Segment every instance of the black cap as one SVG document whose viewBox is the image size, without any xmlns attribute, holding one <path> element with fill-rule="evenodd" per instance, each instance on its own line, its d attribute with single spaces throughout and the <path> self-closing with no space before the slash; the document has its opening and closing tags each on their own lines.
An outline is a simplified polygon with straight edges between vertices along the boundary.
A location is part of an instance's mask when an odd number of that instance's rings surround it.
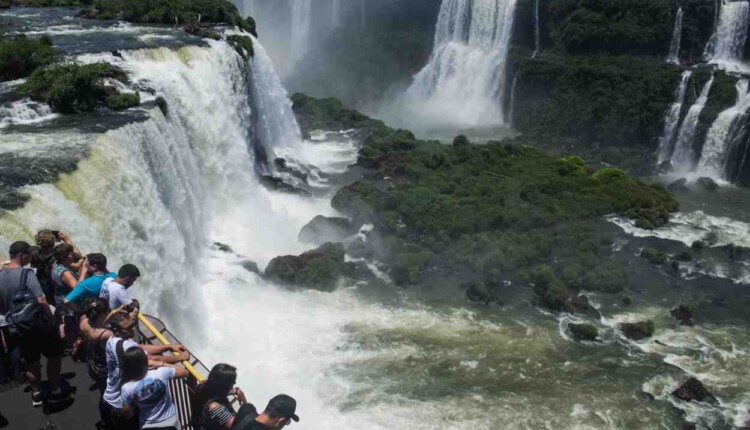
<svg viewBox="0 0 750 430">
<path fill-rule="evenodd" d="M 30 244 L 24 241 L 17 241 L 10 245 L 9 251 L 9 255 L 12 257 L 19 254 L 26 253 L 26 254 L 30 253 L 32 249 Z"/>
<path fill-rule="evenodd" d="M 266 409 L 284 417 L 291 419 L 298 423 L 299 417 L 295 414 L 296 408 L 296 400 L 288 395 L 280 394 L 271 399 Z"/>
</svg>

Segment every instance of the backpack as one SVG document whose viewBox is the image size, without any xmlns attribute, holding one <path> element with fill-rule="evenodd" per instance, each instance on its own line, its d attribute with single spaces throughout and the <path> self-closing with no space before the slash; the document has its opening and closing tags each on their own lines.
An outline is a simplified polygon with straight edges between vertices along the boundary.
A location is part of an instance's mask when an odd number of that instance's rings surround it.
<svg viewBox="0 0 750 430">
<path fill-rule="evenodd" d="M 17 330 L 24 332 L 29 332 L 47 329 L 50 325 L 49 319 L 42 306 L 38 301 L 36 296 L 32 293 L 28 287 L 28 278 L 32 270 L 24 268 L 21 277 L 21 284 L 22 289 L 14 294 L 11 301 L 11 307 L 6 315 L 6 319 Z"/>
</svg>

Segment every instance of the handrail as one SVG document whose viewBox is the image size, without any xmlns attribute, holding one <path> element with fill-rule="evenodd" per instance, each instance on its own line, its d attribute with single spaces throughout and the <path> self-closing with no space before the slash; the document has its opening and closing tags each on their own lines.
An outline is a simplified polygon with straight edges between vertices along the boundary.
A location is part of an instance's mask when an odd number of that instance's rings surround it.
<svg viewBox="0 0 750 430">
<path fill-rule="evenodd" d="M 138 316 L 139 321 L 162 343 L 165 345 L 171 344 L 156 328 L 144 315 L 139 313 Z M 190 374 L 195 378 L 198 383 L 204 382 L 206 379 L 201 373 L 197 371 L 191 363 L 187 360 L 186 360 L 181 362 L 181 363 Z M 174 355 L 180 355 L 177 353 L 173 352 Z"/>
</svg>

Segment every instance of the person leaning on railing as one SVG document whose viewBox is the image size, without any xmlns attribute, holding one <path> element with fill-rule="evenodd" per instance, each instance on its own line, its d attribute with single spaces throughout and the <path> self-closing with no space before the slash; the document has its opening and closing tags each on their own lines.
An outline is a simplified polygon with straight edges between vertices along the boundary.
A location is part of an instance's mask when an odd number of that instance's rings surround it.
<svg viewBox="0 0 750 430">
<path fill-rule="evenodd" d="M 241 420 L 246 416 L 257 417 L 257 409 L 251 404 L 246 402 L 245 396 L 241 389 L 235 386 L 237 377 L 236 367 L 227 364 L 221 363 L 214 366 L 211 370 L 206 381 L 197 387 L 192 402 L 192 413 L 193 425 L 203 430 L 216 430 L 231 429 L 237 420 Z M 240 409 L 236 413 L 228 397 L 236 395 L 241 405 Z"/>
</svg>

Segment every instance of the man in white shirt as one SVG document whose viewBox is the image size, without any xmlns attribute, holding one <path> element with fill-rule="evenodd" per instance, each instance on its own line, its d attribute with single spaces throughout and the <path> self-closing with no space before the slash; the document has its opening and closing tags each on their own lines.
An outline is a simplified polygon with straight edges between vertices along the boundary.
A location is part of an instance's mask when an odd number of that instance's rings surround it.
<svg viewBox="0 0 750 430">
<path fill-rule="evenodd" d="M 132 264 L 125 264 L 119 270 L 116 278 L 109 278 L 104 281 L 102 285 L 99 297 L 109 301 L 110 309 L 114 310 L 119 309 L 121 306 L 134 304 L 135 309 L 139 307 L 138 302 L 130 298 L 127 289 L 131 287 L 140 276 L 140 272 L 136 266 Z"/>
</svg>

